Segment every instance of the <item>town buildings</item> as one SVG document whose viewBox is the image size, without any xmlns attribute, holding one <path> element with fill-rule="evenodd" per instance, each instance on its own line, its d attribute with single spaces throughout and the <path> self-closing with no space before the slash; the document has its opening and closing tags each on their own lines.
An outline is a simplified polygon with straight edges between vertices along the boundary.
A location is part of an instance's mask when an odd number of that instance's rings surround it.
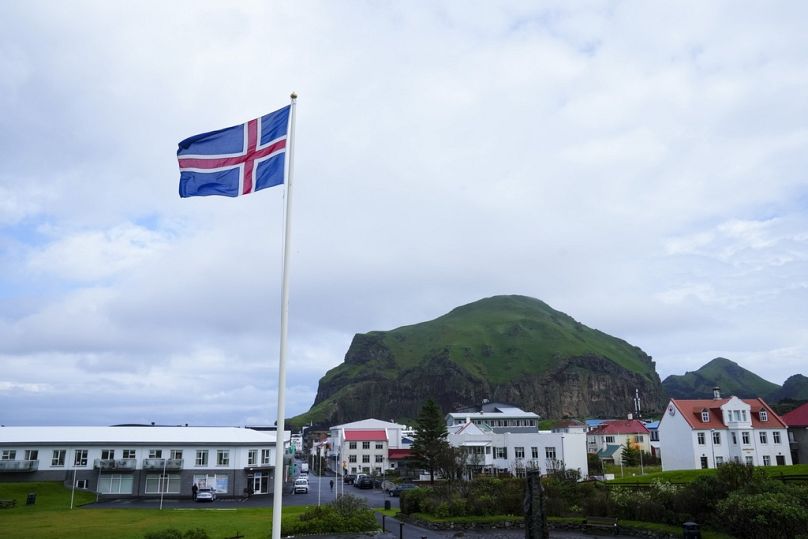
<svg viewBox="0 0 808 539">
<path fill-rule="evenodd" d="M 215 488 L 219 497 L 249 494 L 266 494 L 272 492 L 277 432 L 230 427 L 173 427 L 151 426 L 79 427 L 5 427 L 0 427 L 0 482 L 36 481 L 61 481 L 66 485 L 98 492 L 99 496 L 130 497 L 164 495 L 192 498 L 193 486 Z M 284 441 L 288 441 L 290 432 L 285 432 Z"/>
<path fill-rule="evenodd" d="M 398 459 L 390 459 L 389 451 L 407 449 L 405 433 L 409 429 L 404 425 L 383 421 L 372 418 L 331 427 L 328 445 L 329 457 L 332 461 L 335 470 L 341 469 L 344 474 L 366 474 L 381 475 L 390 470 L 396 469 L 398 465 Z"/>
<path fill-rule="evenodd" d="M 650 432 L 642 421 L 634 419 L 630 416 L 626 420 L 604 420 L 586 434 L 588 452 L 597 454 L 598 458 L 602 461 L 614 463 L 621 463 L 623 456 L 623 451 L 627 446 L 638 449 L 642 452 L 651 453 Z"/>
<path fill-rule="evenodd" d="M 783 415 L 782 418 L 788 429 L 788 435 L 789 447 L 793 463 L 808 463 L 808 402 L 801 406 Z"/>
</svg>

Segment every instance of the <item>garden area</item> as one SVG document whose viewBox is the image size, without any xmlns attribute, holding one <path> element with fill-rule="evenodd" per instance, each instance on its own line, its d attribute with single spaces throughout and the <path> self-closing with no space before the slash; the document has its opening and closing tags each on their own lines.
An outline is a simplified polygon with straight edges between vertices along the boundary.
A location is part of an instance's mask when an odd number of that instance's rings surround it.
<svg viewBox="0 0 808 539">
<path fill-rule="evenodd" d="M 621 526 L 680 534 L 684 522 L 693 521 L 700 524 L 704 537 L 735 537 L 743 539 L 808 538 L 808 481 L 786 481 L 775 474 L 784 472 L 783 468 L 758 468 L 737 464 L 726 464 L 717 469 L 689 471 L 685 474 L 672 472 L 673 481 L 661 472 L 640 476 L 643 482 L 619 482 L 579 481 L 574 473 L 566 472 L 542 477 L 545 496 L 545 507 L 550 523 L 581 522 L 588 516 L 605 516 L 617 518 Z M 525 480 L 513 478 L 480 478 L 470 482 L 447 482 L 402 493 L 401 512 L 423 521 L 473 522 L 477 519 L 488 522 L 521 519 Z"/>
</svg>

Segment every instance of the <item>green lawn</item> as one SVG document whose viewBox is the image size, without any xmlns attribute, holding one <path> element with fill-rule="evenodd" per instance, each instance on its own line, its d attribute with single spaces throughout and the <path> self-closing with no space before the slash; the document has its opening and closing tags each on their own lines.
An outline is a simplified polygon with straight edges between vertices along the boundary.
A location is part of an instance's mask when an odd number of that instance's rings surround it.
<svg viewBox="0 0 808 539">
<path fill-rule="evenodd" d="M 203 528 L 212 539 L 234 536 L 238 532 L 247 539 L 266 539 L 271 532 L 272 512 L 269 508 L 232 509 L 207 508 L 191 509 L 82 509 L 80 505 L 95 501 L 95 494 L 77 490 L 74 499 L 74 509 L 70 509 L 71 491 L 59 483 L 22 483 L 6 484 L 0 483 L 0 499 L 17 499 L 16 508 L 0 509 L 0 535 L 5 539 L 107 539 L 142 539 L 146 533 L 172 528 L 182 531 L 197 528 Z M 297 517 L 306 507 L 284 507 L 283 522 Z M 27 492 L 36 492 L 37 496 L 35 505 L 26 505 Z"/>
<path fill-rule="evenodd" d="M 638 474 L 634 475 L 625 474 L 622 479 L 617 473 L 614 480 L 609 482 L 610 484 L 623 483 L 649 483 L 656 479 L 674 483 L 687 483 L 691 482 L 698 477 L 704 475 L 715 475 L 715 468 L 700 470 L 680 470 L 663 472 L 647 473 L 643 475 Z M 768 476 L 777 478 L 781 476 L 785 477 L 803 475 L 808 475 L 808 464 L 799 464 L 790 466 L 780 466 L 758 467 L 766 472 Z"/>
</svg>

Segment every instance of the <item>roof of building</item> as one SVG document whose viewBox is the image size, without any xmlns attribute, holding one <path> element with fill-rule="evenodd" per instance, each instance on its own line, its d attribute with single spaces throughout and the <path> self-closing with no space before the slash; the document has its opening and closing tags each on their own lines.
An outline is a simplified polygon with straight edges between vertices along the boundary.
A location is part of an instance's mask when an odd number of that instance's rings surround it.
<svg viewBox="0 0 808 539">
<path fill-rule="evenodd" d="M 621 449 L 622 445 L 616 445 L 608 444 L 606 448 L 600 449 L 597 453 L 598 458 L 609 458 L 613 457 L 616 452 Z"/>
<path fill-rule="evenodd" d="M 372 418 L 370 418 L 354 422 L 333 426 L 328 430 L 349 429 L 359 430 L 364 429 L 406 429 L 408 426 L 390 422 L 384 421 Z"/>
<path fill-rule="evenodd" d="M 806 403 L 783 415 L 782 419 L 788 427 L 808 427 L 808 403 Z"/>
<path fill-rule="evenodd" d="M 235 427 L 184 427 L 118 426 L 114 427 L 104 426 L 5 426 L 0 428 L 0 443 L 7 445 L 12 444 L 35 444 L 42 445 L 59 444 L 63 445 L 80 444 L 88 445 L 97 444 L 174 444 L 259 445 L 275 445 L 276 432 L 264 431 Z M 283 439 L 288 442 L 291 433 L 285 430 Z"/>
<path fill-rule="evenodd" d="M 680 399 L 671 399 L 671 403 L 678 409 L 684 419 L 688 422 L 692 429 L 702 430 L 707 429 L 725 429 L 721 407 L 736 396 L 727 398 L 686 400 Z M 752 428 L 758 429 L 767 428 L 786 428 L 784 421 L 760 398 L 754 399 L 737 399 L 750 406 Z M 760 411 L 766 411 L 768 416 L 767 421 L 760 421 Z M 707 423 L 702 421 L 702 411 L 707 411 L 709 414 Z"/>
<path fill-rule="evenodd" d="M 345 441 L 387 441 L 388 439 L 386 430 L 345 430 Z"/>
<path fill-rule="evenodd" d="M 593 435 L 614 434 L 647 434 L 649 431 L 642 422 L 636 419 L 629 420 L 605 420 L 597 427 L 588 433 Z"/>
<path fill-rule="evenodd" d="M 388 449 L 388 460 L 399 460 L 406 459 L 412 457 L 412 453 L 410 449 Z"/>
</svg>

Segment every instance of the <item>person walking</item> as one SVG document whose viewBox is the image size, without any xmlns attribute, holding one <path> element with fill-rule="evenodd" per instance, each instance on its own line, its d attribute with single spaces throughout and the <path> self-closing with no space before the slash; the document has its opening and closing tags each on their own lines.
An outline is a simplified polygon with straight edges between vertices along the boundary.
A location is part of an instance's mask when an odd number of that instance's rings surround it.
<svg viewBox="0 0 808 539">
<path fill-rule="evenodd" d="M 333 491 L 334 483 L 333 479 L 331 480 L 330 481 L 330 487 L 331 491 Z"/>
</svg>

